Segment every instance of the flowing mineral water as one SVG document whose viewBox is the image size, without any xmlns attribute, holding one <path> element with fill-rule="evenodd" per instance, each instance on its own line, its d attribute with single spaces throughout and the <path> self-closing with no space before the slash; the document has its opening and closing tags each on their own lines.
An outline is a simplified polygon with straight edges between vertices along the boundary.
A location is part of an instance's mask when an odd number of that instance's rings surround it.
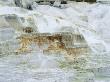
<svg viewBox="0 0 110 82">
<path fill-rule="evenodd" d="M 51 82 L 102 82 L 109 82 L 110 80 L 110 63 L 109 59 L 110 57 L 109 52 L 109 48 L 105 46 L 109 45 L 105 43 L 105 42 L 97 32 L 97 30 L 94 31 L 94 29 L 90 27 L 92 26 L 87 25 L 88 22 L 83 21 L 80 19 L 80 15 L 85 15 L 86 11 L 85 13 L 79 11 L 84 9 L 80 6 L 85 6 L 86 4 L 86 3 L 79 4 L 70 6 L 66 9 L 61 9 L 49 6 L 43 5 L 43 6 L 38 5 L 34 6 L 34 10 L 30 11 L 23 8 L 10 7 L 6 7 L 7 6 L 12 6 L 10 5 L 4 4 L 4 1 L 2 0 L 0 4 L 4 7 L 0 7 L 0 16 L 4 17 L 0 18 L 0 22 L 3 19 L 2 23 L 0 30 L 0 78 L 0 82 Z M 65 32 L 68 26 L 70 32 L 72 28 L 72 32 L 79 33 L 84 37 L 88 45 L 93 51 L 92 53 L 88 54 L 90 56 L 85 56 L 77 59 L 73 62 L 70 62 L 66 61 L 64 57 L 59 54 L 55 55 L 56 54 L 47 55 L 40 52 L 39 51 L 38 47 L 34 47 L 34 49 L 31 53 L 27 53 L 16 55 L 13 51 L 18 48 L 18 41 L 14 38 L 13 40 L 13 38 L 18 32 L 19 30 L 19 33 L 23 33 L 18 29 L 24 29 L 22 28 L 26 26 L 30 26 L 37 30 L 35 30 L 35 31 L 43 33 L 44 32 L 59 32 L 63 28 Z M 15 17 L 14 21 L 12 22 L 9 21 L 13 19 L 8 19 L 7 16 L 11 17 L 11 18 Z M 25 7 L 27 2 L 28 4 L 28 0 L 24 0 L 23 4 L 24 4 Z M 93 10 L 95 10 L 94 5 L 95 5 L 96 9 L 98 7 L 100 7 L 96 4 L 93 5 Z M 13 2 L 14 1 L 10 0 L 6 2 L 12 4 Z M 87 8 L 88 7 L 92 5 L 88 4 L 87 3 Z M 110 6 L 107 6 L 109 11 Z M 102 52 L 107 52 L 108 54 L 104 53 Z M 7 40 L 11 40 L 12 41 L 7 41 Z M 78 7 L 77 9 L 74 7 Z"/>
</svg>

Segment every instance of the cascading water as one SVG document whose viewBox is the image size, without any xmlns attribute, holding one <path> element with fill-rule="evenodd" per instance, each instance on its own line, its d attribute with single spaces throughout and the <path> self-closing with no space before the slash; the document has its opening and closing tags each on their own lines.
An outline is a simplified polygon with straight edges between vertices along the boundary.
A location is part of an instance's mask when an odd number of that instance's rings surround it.
<svg viewBox="0 0 110 82">
<path fill-rule="evenodd" d="M 105 42 L 99 38 L 100 37 L 90 31 L 80 28 L 82 29 L 79 30 L 80 32 L 84 37 L 87 43 L 92 50 L 92 51 L 96 53 L 107 52 L 107 50 L 106 46 L 107 46 Z M 90 36 L 91 36 L 91 37 L 90 38 Z"/>
<path fill-rule="evenodd" d="M 5 82 L 17 82 L 15 81 L 24 82 L 96 82 L 105 80 L 104 81 L 106 82 L 108 79 L 110 82 L 109 75 L 110 71 L 103 71 L 105 68 L 108 69 L 110 64 L 109 59 L 109 50 L 108 46 L 101 37 L 97 34 L 97 30 L 93 30 L 93 28 L 92 27 L 88 25 L 88 19 L 84 19 L 87 17 L 79 18 L 84 15 L 85 16 L 86 11 L 84 12 L 79 12 L 82 10 L 80 6 L 87 6 L 87 8 L 91 4 L 85 5 L 87 3 L 81 3 L 83 4 L 78 3 L 77 6 L 79 7 L 79 11 L 76 7 L 75 9 L 76 5 L 69 6 L 69 4 L 68 3 L 68 8 L 64 9 L 61 9 L 47 5 L 37 5 L 35 2 L 34 4 L 30 3 L 36 0 L 29 1 L 31 0 L 23 0 L 23 3 L 19 0 L 15 0 L 15 5 L 20 7 L 8 7 L 1 3 L 0 3 L 2 7 L 0 7 L 0 20 L 2 22 L 0 28 L 0 73 L 1 71 L 0 81 Z M 17 37 L 16 35 L 20 33 L 21 35 L 26 33 L 22 33 L 22 29 L 26 27 L 30 27 L 33 28 L 35 32 L 33 33 L 60 33 L 63 37 L 65 41 L 64 41 L 68 47 L 72 47 L 76 48 L 85 47 L 89 48 L 94 52 L 86 53 L 80 57 L 76 58 L 73 62 L 67 59 L 66 60 L 64 55 L 59 54 L 43 54 L 42 50 L 39 50 L 38 46 L 35 44 L 30 45 L 29 47 L 33 47 L 31 52 L 17 54 L 15 51 L 19 46 L 19 41 L 15 38 Z M 27 5 L 29 5 L 32 4 L 32 11 L 25 9 Z M 102 77 L 105 73 L 107 77 L 103 79 L 99 80 L 99 73 Z M 107 52 L 108 54 L 104 53 L 102 52 Z M 72 41 L 67 41 L 69 40 L 74 40 Z M 102 68 L 100 70 L 100 67 L 104 67 Z M 13 3 L 13 1 L 11 0 L 10 1 Z M 2 21 L 1 20 L 2 18 L 4 20 Z M 96 5 L 97 8 L 97 4 L 93 4 Z"/>
</svg>

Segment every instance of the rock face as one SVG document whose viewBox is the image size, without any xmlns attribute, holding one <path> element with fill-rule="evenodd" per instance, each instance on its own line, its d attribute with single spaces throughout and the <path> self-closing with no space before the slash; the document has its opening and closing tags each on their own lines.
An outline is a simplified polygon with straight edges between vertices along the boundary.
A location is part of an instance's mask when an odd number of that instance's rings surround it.
<svg viewBox="0 0 110 82">
<path fill-rule="evenodd" d="M 69 52 L 72 54 L 78 54 L 78 52 L 82 54 L 84 53 L 82 52 L 86 53 L 89 53 L 87 52 L 86 52 L 86 48 L 87 50 L 88 52 L 88 47 L 85 41 L 84 42 L 84 38 L 80 35 L 72 34 L 73 33 L 69 33 L 63 32 L 65 33 L 38 33 L 34 34 L 28 33 L 30 34 L 24 34 L 17 38 L 18 39 L 20 40 L 21 47 L 20 49 L 22 53 L 22 51 L 25 52 L 23 51 L 28 50 L 30 44 L 31 45 L 33 43 L 35 43 L 37 47 L 38 45 L 40 49 L 45 47 L 46 44 L 48 48 L 47 47 L 47 51 L 50 47 L 51 45 L 51 50 L 53 46 L 53 52 L 57 50 L 55 49 L 59 50 L 59 52 L 63 50 L 63 51 L 67 51 L 67 55 Z M 82 49 L 85 48 L 85 50 Z M 71 52 L 72 50 L 72 53 Z"/>
<path fill-rule="evenodd" d="M 23 7 L 22 2 L 22 0 L 15 0 L 15 5 L 18 7 Z"/>
</svg>

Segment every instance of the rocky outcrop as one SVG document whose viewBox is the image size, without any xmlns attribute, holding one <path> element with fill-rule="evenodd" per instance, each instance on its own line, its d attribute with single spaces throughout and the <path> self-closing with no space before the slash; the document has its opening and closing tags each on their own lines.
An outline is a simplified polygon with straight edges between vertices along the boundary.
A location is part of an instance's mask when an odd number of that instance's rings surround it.
<svg viewBox="0 0 110 82">
<path fill-rule="evenodd" d="M 18 7 L 23 7 L 22 2 L 22 0 L 13 0 L 15 1 L 15 5 Z"/>
</svg>

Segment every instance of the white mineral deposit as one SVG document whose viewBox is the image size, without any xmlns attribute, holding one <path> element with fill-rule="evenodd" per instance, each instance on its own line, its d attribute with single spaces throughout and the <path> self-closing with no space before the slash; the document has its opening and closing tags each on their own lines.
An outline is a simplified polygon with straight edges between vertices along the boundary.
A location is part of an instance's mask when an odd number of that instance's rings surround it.
<svg viewBox="0 0 110 82">
<path fill-rule="evenodd" d="M 61 0 L 63 1 L 57 0 L 0 0 L 0 82 L 110 82 L 110 7 L 109 0 L 104 0 L 104 2 L 100 0 L 93 3 L 85 2 L 87 0 L 82 0 L 83 2 L 78 2 L 66 0 Z"/>
</svg>

